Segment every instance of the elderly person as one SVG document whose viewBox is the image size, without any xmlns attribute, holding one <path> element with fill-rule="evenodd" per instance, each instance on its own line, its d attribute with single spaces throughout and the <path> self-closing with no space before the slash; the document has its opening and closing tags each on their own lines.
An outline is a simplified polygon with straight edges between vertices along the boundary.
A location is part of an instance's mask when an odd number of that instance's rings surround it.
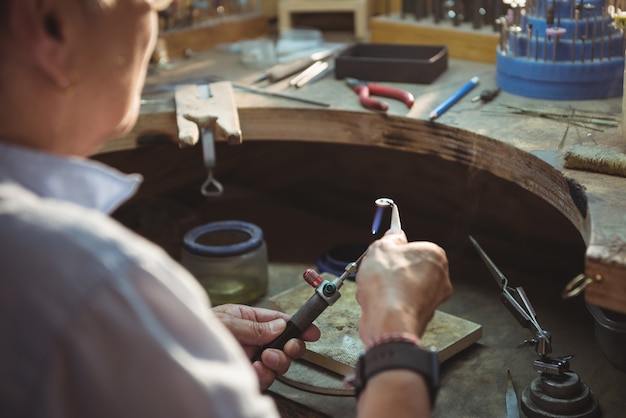
<svg viewBox="0 0 626 418">
<path fill-rule="evenodd" d="M 160 249 L 123 227 L 107 215 L 132 195 L 139 185 L 139 176 L 123 174 L 86 158 L 108 139 L 129 131 L 137 119 L 141 89 L 156 35 L 157 11 L 170 2 L 154 0 L 0 0 L 0 299 L 0 417 L 277 417 L 274 401 L 261 392 L 304 351 L 304 341 L 319 339 L 319 329 L 312 327 L 280 349 L 265 349 L 259 362 L 249 362 L 255 351 L 281 334 L 289 316 L 275 311 L 235 305 L 213 307 L 196 280 Z M 402 354 L 396 363 L 374 368 L 372 357 L 358 377 L 358 416 L 394 416 L 430 414 L 429 375 L 404 357 L 406 351 L 419 349 L 419 338 L 439 303 L 452 292 L 444 250 L 431 243 L 408 243 L 402 230 L 392 230 L 370 247 L 359 272 L 357 297 L 363 312 L 359 333 L 370 352 L 390 347 Z"/>
</svg>

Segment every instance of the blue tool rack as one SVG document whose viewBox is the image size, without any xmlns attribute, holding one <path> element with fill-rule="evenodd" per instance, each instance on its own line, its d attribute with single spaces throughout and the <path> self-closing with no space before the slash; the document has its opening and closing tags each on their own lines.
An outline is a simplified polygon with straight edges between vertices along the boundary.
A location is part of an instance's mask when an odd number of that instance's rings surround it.
<svg viewBox="0 0 626 418">
<path fill-rule="evenodd" d="M 532 98 L 562 100 L 576 100 L 597 99 L 621 96 L 623 92 L 624 66 L 624 33 L 615 22 L 621 20 L 615 16 L 620 12 L 606 2 L 595 0 L 580 2 L 573 0 L 528 0 L 522 7 L 510 3 L 507 15 L 499 19 L 502 28 L 496 61 L 498 86 L 506 92 Z M 560 36 L 548 36 L 547 32 L 566 31 Z"/>
</svg>

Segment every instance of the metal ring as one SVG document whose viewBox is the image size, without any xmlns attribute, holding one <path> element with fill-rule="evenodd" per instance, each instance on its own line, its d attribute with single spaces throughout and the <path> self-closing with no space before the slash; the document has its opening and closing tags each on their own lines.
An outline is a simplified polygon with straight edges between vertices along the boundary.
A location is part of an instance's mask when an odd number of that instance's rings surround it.
<svg viewBox="0 0 626 418">
<path fill-rule="evenodd" d="M 587 276 L 583 273 L 577 276 L 568 283 L 564 289 L 561 296 L 564 299 L 572 298 L 581 294 L 593 283 L 598 283 L 602 281 L 602 276 L 599 274 L 592 278 Z"/>
<path fill-rule="evenodd" d="M 392 199 L 388 198 L 379 198 L 375 200 L 375 202 L 376 206 L 383 207 L 392 207 L 396 204 L 395 203 Z"/>
</svg>

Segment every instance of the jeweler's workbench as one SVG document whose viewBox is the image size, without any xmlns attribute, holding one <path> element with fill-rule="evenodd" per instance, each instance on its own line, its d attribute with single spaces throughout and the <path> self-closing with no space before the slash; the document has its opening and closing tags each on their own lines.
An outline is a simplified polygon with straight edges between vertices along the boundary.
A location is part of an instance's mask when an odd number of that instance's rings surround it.
<svg viewBox="0 0 626 418">
<path fill-rule="evenodd" d="M 574 144 L 583 143 L 622 152 L 626 151 L 621 125 L 593 130 L 534 116 L 513 114 L 510 108 L 600 114 L 621 119 L 621 99 L 561 103 L 523 98 L 502 92 L 491 104 L 471 103 L 470 97 L 495 86 L 493 65 L 450 59 L 448 70 L 430 85 L 387 83 L 413 92 L 416 102 L 409 111 L 404 104 L 390 99 L 387 115 L 361 109 L 358 98 L 343 80 L 326 79 L 299 89 L 289 89 L 286 81 L 269 86 L 269 90 L 329 103 L 327 108 L 235 90 L 243 136 L 241 147 L 217 143 L 216 175 L 225 186 L 225 196 L 208 202 L 200 195 L 184 201 L 179 191 L 204 175 L 197 148 L 180 149 L 159 137 L 176 138 L 177 130 L 171 94 L 165 93 L 143 105 L 139 123 L 130 135 L 109 142 L 97 157 L 126 171 L 143 171 L 147 181 L 133 205 L 140 205 L 163 193 L 202 208 L 202 219 L 243 218 L 264 226 L 270 251 L 270 297 L 300 283 L 303 269 L 333 243 L 368 240 L 367 229 L 371 219 L 371 197 L 392 196 L 403 209 L 403 226 L 410 238 L 435 240 L 449 252 L 455 295 L 441 310 L 483 325 L 484 335 L 480 341 L 443 364 L 443 383 L 434 416 L 449 417 L 490 417 L 503 415 L 507 368 L 511 370 L 519 394 L 535 376 L 532 351 L 514 347 L 529 336 L 502 307 L 491 279 L 466 240 L 471 232 L 500 266 L 526 289 L 541 318 L 554 335 L 556 351 L 575 355 L 571 365 L 599 397 L 605 416 L 619 416 L 626 405 L 623 389 L 626 376 L 611 366 L 593 340 L 593 322 L 580 299 L 562 301 L 559 294 L 569 279 L 584 271 L 588 277 L 602 276 L 602 282 L 592 284 L 585 292 L 586 302 L 626 313 L 626 178 L 563 169 L 563 153 Z M 235 55 L 214 51 L 197 55 L 149 77 L 148 84 L 212 76 L 248 85 L 259 73 L 241 66 Z M 278 383 L 271 388 L 284 416 L 353 416 L 354 399 L 309 394 Z M 434 122 L 427 121 L 429 112 L 473 76 L 479 76 L 481 85 Z"/>
</svg>

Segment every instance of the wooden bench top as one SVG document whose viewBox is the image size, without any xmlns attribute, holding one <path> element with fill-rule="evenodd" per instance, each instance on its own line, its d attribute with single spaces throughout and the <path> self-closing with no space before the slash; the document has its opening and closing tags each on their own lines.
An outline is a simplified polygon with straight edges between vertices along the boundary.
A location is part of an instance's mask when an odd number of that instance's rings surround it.
<svg viewBox="0 0 626 418">
<path fill-rule="evenodd" d="M 516 184 L 543 199 L 564 215 L 579 232 L 586 245 L 585 274 L 588 278 L 600 277 L 601 281 L 592 283 L 585 291 L 586 301 L 605 308 L 626 313 L 626 178 L 563 168 L 563 154 L 574 145 L 582 144 L 618 152 L 626 152 L 621 120 L 622 97 L 599 100 L 564 102 L 531 99 L 502 92 L 492 103 L 471 102 L 469 98 L 495 86 L 495 65 L 451 59 L 447 71 L 430 85 L 381 83 L 408 90 L 417 98 L 410 111 L 402 102 L 386 100 L 391 105 L 386 115 L 361 108 L 357 97 L 344 81 L 329 77 L 300 89 L 289 87 L 287 80 L 265 87 L 269 91 L 283 93 L 327 103 L 325 107 L 251 93 L 234 88 L 244 142 L 262 140 L 322 142 L 390 148 L 410 153 L 434 155 L 479 170 L 484 170 Z M 249 84 L 261 72 L 241 66 L 236 55 L 219 51 L 209 51 L 185 60 L 173 61 L 171 65 L 148 77 L 147 83 L 151 85 L 198 77 L 220 77 L 244 85 Z M 127 136 L 109 141 L 100 153 L 136 148 L 140 138 L 156 134 L 177 137 L 176 117 L 171 93 L 165 92 L 145 102 L 137 125 Z M 608 125 L 576 126 L 563 121 L 523 113 L 529 110 L 565 114 L 599 114 L 617 121 Z M 480 85 L 433 123 L 428 120 L 428 113 L 473 76 L 480 76 Z"/>
</svg>

